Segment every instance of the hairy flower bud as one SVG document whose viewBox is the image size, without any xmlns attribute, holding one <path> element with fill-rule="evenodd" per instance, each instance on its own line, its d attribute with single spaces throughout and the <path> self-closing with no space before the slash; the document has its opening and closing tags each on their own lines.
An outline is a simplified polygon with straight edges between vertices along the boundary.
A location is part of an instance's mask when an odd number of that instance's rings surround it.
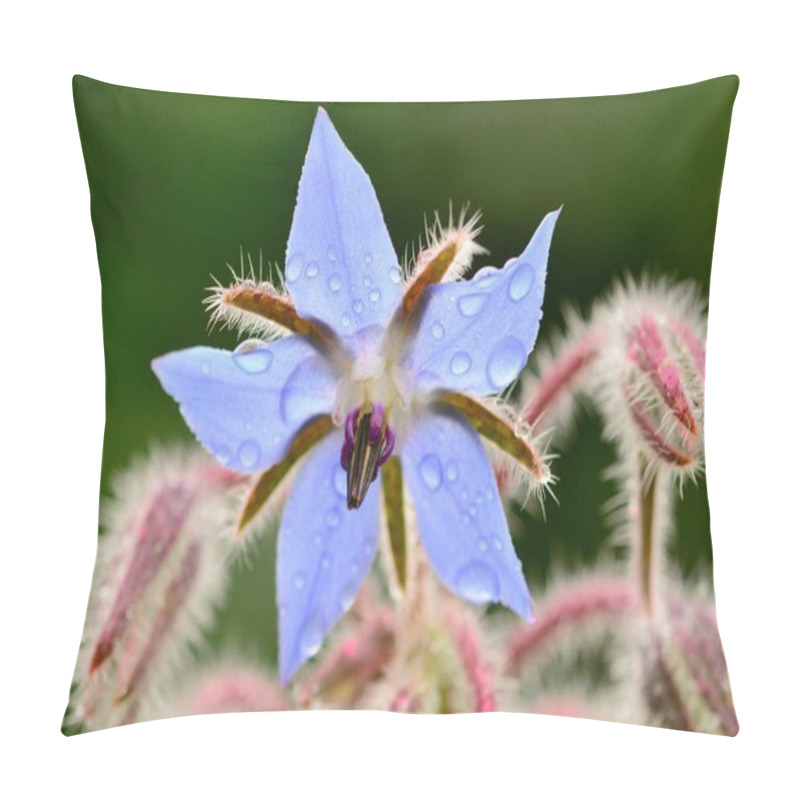
<svg viewBox="0 0 800 800">
<path fill-rule="evenodd" d="M 77 662 L 70 720 L 90 730 L 137 721 L 159 693 L 170 672 L 210 620 L 210 610 L 223 594 L 222 542 L 218 535 L 225 511 L 224 493 L 237 478 L 202 457 L 157 454 L 145 459 L 125 473 L 115 484 L 113 497 L 103 507 L 103 529 L 87 617 L 87 625 Z"/>
</svg>

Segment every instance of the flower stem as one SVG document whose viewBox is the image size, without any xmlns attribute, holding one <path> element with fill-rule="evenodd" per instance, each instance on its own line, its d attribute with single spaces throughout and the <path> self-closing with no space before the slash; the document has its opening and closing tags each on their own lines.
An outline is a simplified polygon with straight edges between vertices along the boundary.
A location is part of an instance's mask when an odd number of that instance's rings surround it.
<svg viewBox="0 0 800 800">
<path fill-rule="evenodd" d="M 644 461 L 640 459 L 639 468 L 639 483 L 638 544 L 639 548 L 638 559 L 639 578 L 642 604 L 648 616 L 652 616 L 654 601 L 654 583 L 656 554 L 655 527 L 657 511 L 656 502 L 657 483 L 662 479 L 657 469 L 651 477 L 646 476 Z"/>
</svg>

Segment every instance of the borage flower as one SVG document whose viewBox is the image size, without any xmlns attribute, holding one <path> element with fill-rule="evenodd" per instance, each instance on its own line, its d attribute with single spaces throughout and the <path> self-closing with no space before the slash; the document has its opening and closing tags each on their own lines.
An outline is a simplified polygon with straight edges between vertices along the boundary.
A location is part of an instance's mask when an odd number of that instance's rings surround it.
<svg viewBox="0 0 800 800">
<path fill-rule="evenodd" d="M 251 523 L 301 456 L 305 457 L 287 499 L 280 524 L 277 564 L 281 680 L 285 682 L 319 649 L 327 633 L 351 605 L 374 560 L 379 540 L 381 495 L 394 550 L 403 552 L 405 533 L 403 486 L 413 497 L 420 539 L 439 580 L 455 594 L 473 603 L 501 602 L 529 622 L 533 617 L 529 592 L 511 542 L 492 467 L 478 433 L 515 460 L 534 483 L 546 482 L 549 472 L 524 431 L 518 429 L 499 405 L 477 399 L 501 393 L 518 377 L 534 345 L 541 316 L 547 258 L 558 211 L 548 214 L 521 255 L 498 269 L 486 266 L 469 281 L 458 280 L 476 251 L 474 223 L 439 230 L 407 277 L 400 266 L 368 176 L 342 142 L 324 110 L 318 111 L 301 177 L 284 270 L 286 292 L 255 278 L 217 289 L 212 299 L 217 317 L 249 329 L 269 331 L 273 342 L 248 340 L 234 352 L 198 346 L 154 360 L 153 368 L 200 442 L 227 468 L 244 473 L 263 473 L 254 484 L 239 521 L 240 530 Z M 404 567 L 399 557 L 394 569 L 402 584 Z"/>
</svg>

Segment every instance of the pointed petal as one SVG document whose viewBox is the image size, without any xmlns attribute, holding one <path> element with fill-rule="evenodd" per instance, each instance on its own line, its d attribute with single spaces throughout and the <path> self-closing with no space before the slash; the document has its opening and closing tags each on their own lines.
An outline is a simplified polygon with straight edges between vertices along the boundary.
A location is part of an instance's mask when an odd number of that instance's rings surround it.
<svg viewBox="0 0 800 800">
<path fill-rule="evenodd" d="M 359 510 L 348 510 L 346 503 L 346 474 L 339 463 L 343 438 L 340 431 L 315 446 L 299 471 L 282 516 L 277 553 L 277 598 L 279 613 L 280 653 L 280 680 L 285 684 L 303 663 L 318 651 L 329 631 L 350 607 L 374 560 L 378 542 L 380 485 L 371 486 Z"/>
<path fill-rule="evenodd" d="M 515 380 L 525 365 L 536 340 L 541 317 L 548 253 L 559 210 L 546 215 L 529 244 L 519 257 L 511 260 L 500 270 L 489 267 L 480 270 L 471 280 L 431 286 L 427 291 L 426 304 L 409 357 L 410 370 L 417 376 L 418 386 L 424 389 L 443 388 L 482 395 L 500 393 Z"/>
<path fill-rule="evenodd" d="M 387 322 L 401 299 L 402 291 L 398 260 L 391 242 L 374 189 L 367 174 L 345 146 L 324 110 L 320 108 L 315 121 L 300 181 L 297 201 L 287 248 L 285 273 L 286 285 L 301 316 L 319 318 L 341 335 L 347 337 L 366 327 Z"/>
<path fill-rule="evenodd" d="M 460 597 L 473 603 L 500 602 L 530 622 L 533 618 L 530 596 L 512 543 L 492 468 L 478 435 L 460 415 L 428 411 L 415 418 L 411 434 L 402 455 L 404 477 L 413 497 L 421 537 L 426 553 L 442 583 Z"/>
<path fill-rule="evenodd" d="M 243 353 L 200 347 L 170 353 L 154 360 L 152 367 L 165 390 L 179 403 L 181 412 L 187 424 L 204 447 L 223 465 L 238 472 L 251 473 L 267 469 L 282 457 L 293 436 L 306 421 L 314 415 L 330 412 L 335 396 L 336 378 L 326 360 L 301 337 L 287 337 Z"/>
</svg>

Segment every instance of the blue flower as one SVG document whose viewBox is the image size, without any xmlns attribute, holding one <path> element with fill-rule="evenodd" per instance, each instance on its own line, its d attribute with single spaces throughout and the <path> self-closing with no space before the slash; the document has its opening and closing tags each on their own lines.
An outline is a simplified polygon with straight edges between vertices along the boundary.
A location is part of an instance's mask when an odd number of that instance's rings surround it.
<svg viewBox="0 0 800 800">
<path fill-rule="evenodd" d="M 248 325 L 268 324 L 283 335 L 270 341 L 248 341 L 234 352 L 199 346 L 157 358 L 152 365 L 165 390 L 176 400 L 189 427 L 219 463 L 241 473 L 263 473 L 248 502 L 250 519 L 301 455 L 305 458 L 295 477 L 280 522 L 277 563 L 281 680 L 285 682 L 320 648 L 326 635 L 351 605 L 374 560 L 378 548 L 381 500 L 402 514 L 402 498 L 379 489 L 389 459 L 414 503 L 419 536 L 437 577 L 451 592 L 473 603 L 500 602 L 528 621 L 533 619 L 530 594 L 513 547 L 493 470 L 478 432 L 541 481 L 547 471 L 527 438 L 489 397 L 500 394 L 516 380 L 533 347 L 539 327 L 549 246 L 559 211 L 547 214 L 525 250 L 502 268 L 484 267 L 470 280 L 457 279 L 476 247 L 471 226 L 441 232 L 441 241 L 431 242 L 408 277 L 400 266 L 370 179 L 342 142 L 323 108 L 318 111 L 301 177 L 284 269 L 285 291 L 252 279 L 215 294 L 217 315 Z"/>
</svg>

